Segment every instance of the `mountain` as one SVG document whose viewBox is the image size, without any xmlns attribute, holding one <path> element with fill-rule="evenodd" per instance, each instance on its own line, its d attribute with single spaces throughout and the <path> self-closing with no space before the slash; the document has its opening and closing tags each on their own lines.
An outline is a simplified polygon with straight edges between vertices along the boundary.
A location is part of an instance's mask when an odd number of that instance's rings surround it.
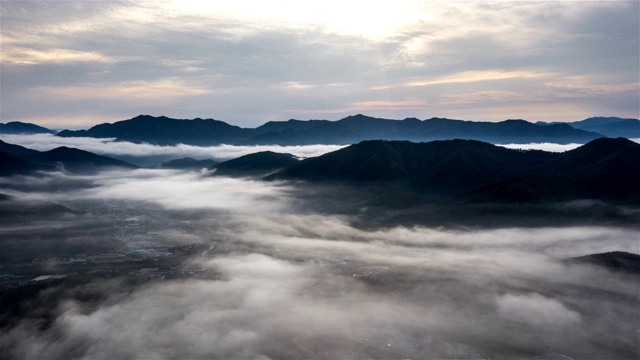
<svg viewBox="0 0 640 360">
<path fill-rule="evenodd" d="M 640 200 L 640 145 L 625 138 L 600 138 L 573 150 L 558 154 L 550 161 L 530 169 L 514 178 L 487 186 L 480 191 L 490 195 L 493 200 L 526 201 L 535 199 L 554 200 L 592 198 L 603 199 L 614 199 L 627 200 L 633 202 Z"/>
<path fill-rule="evenodd" d="M 636 119 L 626 119 L 615 117 L 593 117 L 577 122 L 570 123 L 568 124 L 577 129 L 599 133 L 608 137 L 640 138 L 640 120 Z"/>
<path fill-rule="evenodd" d="M 268 151 L 264 151 L 246 155 L 227 161 L 217 164 L 210 169 L 215 170 L 214 175 L 247 176 L 253 176 L 258 175 L 263 176 L 277 170 L 290 166 L 299 162 L 299 161 L 294 155 L 286 153 L 279 153 Z"/>
<path fill-rule="evenodd" d="M 626 252 L 617 251 L 613 252 L 601 253 L 566 259 L 570 263 L 585 263 L 600 266 L 615 272 L 625 273 L 635 275 L 640 275 L 640 255 Z"/>
<path fill-rule="evenodd" d="M 156 117 L 145 115 L 140 115 L 134 118 L 117 122 L 112 124 L 106 123 L 95 126 L 87 130 L 80 130 L 76 131 L 64 130 L 56 136 L 67 137 L 115 138 L 120 141 L 127 141 L 139 143 L 144 142 L 160 145 L 167 145 L 186 144 L 203 146 L 208 145 L 218 145 L 222 143 L 235 143 L 247 137 L 250 130 L 230 125 L 224 122 L 211 119 L 178 120 L 162 116 Z"/>
<path fill-rule="evenodd" d="M 376 140 L 366 141 L 314 158 L 307 159 L 288 167 L 268 178 L 271 179 L 298 179 L 316 181 L 344 181 L 357 183 L 403 181 L 416 188 L 450 194 L 472 189 L 472 188 L 517 174 L 533 164 L 538 164 L 553 157 L 553 154 L 539 151 L 524 152 L 505 148 L 474 140 L 450 140 L 416 143 L 405 141 L 391 141 Z"/>
<path fill-rule="evenodd" d="M 139 167 L 125 162 L 78 149 L 66 147 L 59 147 L 49 151 L 42 152 L 32 155 L 23 157 L 23 159 L 38 164 L 54 166 L 61 165 L 67 171 L 77 173 L 91 173 L 110 168 L 119 168 L 134 169 Z"/>
<path fill-rule="evenodd" d="M 640 181 L 640 145 L 626 139 L 610 139 L 604 138 L 595 140 L 574 150 L 561 154 L 538 151 L 523 151 L 508 149 L 473 140 L 450 140 L 425 143 L 414 143 L 406 141 L 366 141 L 314 158 L 304 160 L 266 177 L 267 180 L 290 179 L 358 184 L 394 184 L 421 194 L 443 197 L 460 201 L 505 202 L 587 199 L 609 199 L 625 201 L 640 201 L 640 196 L 637 185 Z"/>
<path fill-rule="evenodd" d="M 39 153 L 39 151 L 30 149 L 19 145 L 10 144 L 0 140 L 0 152 L 2 152 L 18 157 L 34 155 Z"/>
<path fill-rule="evenodd" d="M 40 165 L 24 160 L 5 152 L 0 151 L 0 176 L 23 175 L 29 174 L 38 171 L 53 170 L 53 168 L 49 166 L 44 165 Z"/>
<path fill-rule="evenodd" d="M 533 142 L 584 143 L 603 135 L 573 128 L 565 124 L 556 124 L 545 126 L 538 126 L 523 120 L 508 120 L 496 123 L 488 122 L 479 122 L 434 118 L 422 121 L 414 118 L 409 118 L 402 120 L 394 120 L 375 118 L 359 114 L 333 122 L 316 120 L 307 122 L 295 120 L 284 122 L 271 122 L 257 128 L 254 136 L 242 142 L 244 144 L 265 144 L 276 143 L 284 145 L 313 144 L 351 144 L 366 140 L 406 140 L 418 142 L 453 139 L 470 139 L 496 143 L 529 143 Z"/>
<path fill-rule="evenodd" d="M 52 170 L 56 167 L 62 166 L 67 171 L 79 173 L 90 173 L 98 171 L 102 169 L 114 167 L 131 169 L 138 168 L 138 166 L 122 161 L 78 149 L 65 147 L 60 147 L 49 151 L 43 152 L 26 148 L 18 145 L 10 144 L 0 140 L 0 176 L 31 173 L 35 171 L 48 171 Z"/>
<path fill-rule="evenodd" d="M 522 143 L 543 142 L 566 143 L 584 143 L 603 136 L 598 133 L 577 129 L 565 124 L 553 124 L 541 126 L 522 120 L 507 120 L 500 122 L 480 122 L 434 118 L 423 120 L 412 118 L 401 120 L 380 119 L 359 114 L 336 121 L 318 120 L 302 121 L 293 119 L 283 122 L 272 121 L 254 129 L 233 126 L 221 121 L 206 119 L 182 120 L 144 115 L 110 124 L 106 123 L 84 130 L 75 131 L 65 130 L 56 135 L 64 137 L 79 137 L 114 138 L 121 141 L 144 142 L 161 145 L 169 145 L 186 144 L 204 146 L 224 144 L 249 145 L 277 144 L 282 145 L 337 144 L 351 144 L 366 140 L 407 140 L 417 142 L 454 139 L 466 139 L 497 143 Z"/>
<path fill-rule="evenodd" d="M 207 159 L 199 160 L 188 157 L 183 158 L 175 159 L 161 163 L 155 167 L 166 169 L 192 170 L 199 170 L 204 168 L 208 168 L 214 166 L 219 162 L 211 159 Z"/>
<path fill-rule="evenodd" d="M 0 123 L 0 134 L 54 134 L 55 132 L 51 130 L 34 124 L 21 122 Z"/>
</svg>

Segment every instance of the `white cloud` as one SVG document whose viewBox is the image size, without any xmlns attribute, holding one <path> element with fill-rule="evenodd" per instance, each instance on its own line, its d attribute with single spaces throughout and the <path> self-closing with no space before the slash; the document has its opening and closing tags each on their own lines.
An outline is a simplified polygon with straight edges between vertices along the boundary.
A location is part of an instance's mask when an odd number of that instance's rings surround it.
<svg viewBox="0 0 640 360">
<path fill-rule="evenodd" d="M 513 321 L 529 324 L 539 328 L 539 331 L 554 331 L 569 326 L 574 326 L 580 323 L 580 315 L 576 312 L 567 308 L 567 307 L 558 301 L 541 295 L 536 293 L 521 295 L 506 294 L 498 299 L 498 314 Z"/>
<path fill-rule="evenodd" d="M 616 250 L 637 251 L 637 230 L 633 228 L 591 227 L 506 228 L 473 230 L 398 227 L 365 229 L 350 225 L 351 217 L 314 212 L 315 203 L 301 204 L 298 190 L 288 185 L 223 178 L 202 178 L 193 173 L 162 170 L 109 171 L 95 176 L 79 177 L 59 174 L 61 182 L 77 179 L 90 185 L 60 193 L 49 191 L 14 192 L 25 197 L 73 203 L 79 201 L 111 199 L 127 200 L 129 211 L 148 212 L 151 221 L 157 204 L 190 221 L 191 232 L 184 240 L 228 249 L 195 258 L 186 263 L 189 269 L 203 269 L 204 278 L 156 281 L 131 289 L 121 282 L 105 281 L 62 290 L 51 287 L 46 297 L 53 292 L 65 299 L 55 311 L 50 326 L 42 331 L 37 322 L 23 321 L 0 335 L 0 345 L 16 358 L 33 358 L 45 352 L 50 358 L 299 358 L 316 352 L 338 358 L 347 357 L 370 343 L 369 351 L 376 352 L 375 344 L 394 347 L 431 336 L 484 348 L 508 357 L 556 351 L 577 357 L 592 356 L 608 358 L 615 354 L 634 354 L 634 349 L 620 350 L 619 342 L 602 343 L 603 331 L 629 325 L 631 331 L 617 336 L 632 342 L 637 311 L 637 289 L 625 277 L 586 265 L 565 265 L 559 259 L 591 253 Z M 90 290 L 99 300 L 91 302 L 73 296 Z M 28 185 L 30 178 L 24 177 L 16 180 Z M 378 277 L 366 279 L 361 277 L 372 272 Z"/>
<path fill-rule="evenodd" d="M 563 152 L 575 149 L 583 145 L 584 144 L 577 144 L 573 143 L 569 144 L 543 143 L 531 143 L 529 144 L 496 144 L 496 145 L 511 149 L 532 150 L 539 150 L 551 152 Z"/>
<path fill-rule="evenodd" d="M 270 151 L 282 153 L 289 153 L 301 158 L 313 157 L 341 149 L 343 145 L 310 145 L 290 146 L 270 145 L 240 146 L 223 144 L 218 146 L 204 147 L 181 144 L 174 146 L 161 146 L 149 144 L 140 144 L 128 142 L 117 142 L 110 138 L 69 138 L 59 137 L 48 134 L 39 134 L 35 135 L 1 135 L 2 140 L 8 143 L 15 144 L 41 151 L 47 151 L 62 146 L 73 147 L 104 155 L 113 155 L 152 156 L 156 155 L 171 156 L 178 158 L 183 157 L 225 159 L 231 159 L 261 151 Z"/>
<path fill-rule="evenodd" d="M 393 118 L 442 116 L 494 121 L 509 118 L 525 118 L 549 121 L 570 121 L 598 114 L 637 117 L 639 89 L 627 80 L 638 77 L 638 2 L 441 2 L 407 1 L 400 2 L 317 1 L 168 2 L 2 2 L 3 44 L 2 100 L 4 121 L 20 120 L 62 126 L 94 123 L 97 119 L 117 119 L 143 112 L 180 118 L 215 117 L 244 126 L 305 115 L 315 118 L 328 114 L 338 117 L 360 113 Z M 465 93 L 476 97 L 471 101 L 465 99 Z M 392 106 L 368 106 L 372 104 L 397 104 Z"/>
</svg>

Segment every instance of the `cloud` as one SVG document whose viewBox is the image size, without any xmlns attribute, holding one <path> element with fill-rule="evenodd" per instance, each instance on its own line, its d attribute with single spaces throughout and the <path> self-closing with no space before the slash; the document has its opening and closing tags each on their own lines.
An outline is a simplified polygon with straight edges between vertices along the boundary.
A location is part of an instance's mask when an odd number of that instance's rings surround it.
<svg viewBox="0 0 640 360">
<path fill-rule="evenodd" d="M 638 2 L 541 2 L 426 3 L 419 1 L 365 4 L 358 2 L 306 2 L 294 5 L 288 2 L 242 2 L 235 5 L 174 2 L 33 2 L 6 2 L 2 3 L 3 44 L 3 121 L 17 120 L 62 126 L 84 125 L 146 113 L 176 117 L 216 117 L 244 126 L 255 126 L 265 121 L 328 114 L 338 117 L 360 112 L 391 118 L 444 116 L 458 118 L 473 116 L 472 120 L 502 120 L 506 118 L 532 118 L 550 121 L 578 120 L 586 113 L 634 117 L 638 112 L 638 89 L 628 82 L 638 75 Z M 451 97 L 467 93 L 504 93 L 533 94 L 512 98 L 512 105 L 490 96 L 483 103 L 451 104 Z M 407 103 L 418 99 L 424 103 L 413 106 L 367 106 L 370 102 Z M 548 108 L 566 109 L 555 118 Z"/>
<path fill-rule="evenodd" d="M 60 183 L 74 179 L 91 186 L 58 191 L 54 188 L 11 192 L 26 199 L 59 201 L 71 207 L 90 204 L 126 204 L 127 213 L 143 217 L 150 224 L 169 227 L 177 220 L 189 222 L 189 233 L 177 239 L 169 228 L 160 238 L 169 242 L 193 242 L 211 249 L 169 269 L 166 279 L 132 285 L 129 278 L 105 281 L 98 277 L 86 283 L 63 283 L 34 298 L 24 319 L 0 332 L 0 345 L 11 358 L 33 358 L 45 353 L 51 358 L 304 358 L 316 356 L 339 358 L 380 355 L 396 349 L 417 358 L 422 345 L 442 342 L 467 344 L 471 349 L 492 357 L 525 358 L 553 351 L 572 357 L 637 358 L 637 290 L 633 279 L 592 266 L 565 264 L 563 258 L 598 252 L 621 250 L 637 252 L 637 229 L 587 226 L 475 229 L 408 227 L 356 227 L 352 216 L 323 213 L 323 201 L 337 206 L 331 198 L 299 196 L 305 191 L 318 192 L 316 188 L 297 188 L 290 184 L 254 182 L 240 179 L 199 177 L 196 173 L 163 170 L 107 171 L 99 175 L 78 177 L 60 174 Z M 3 190 L 10 181 L 30 182 L 29 177 L 3 179 Z M 3 229 L 17 237 L 21 228 Z M 41 313 L 51 321 L 43 326 Z M 196 271 L 199 279 L 185 274 Z"/>
<path fill-rule="evenodd" d="M 507 294 L 498 299 L 498 306 L 497 311 L 499 315 L 517 322 L 526 323 L 540 328 L 540 331 L 580 324 L 580 315 L 576 312 L 569 309 L 561 303 L 556 300 L 548 298 L 536 293 L 524 295 L 517 295 Z"/>
<path fill-rule="evenodd" d="M 207 147 L 196 146 L 181 144 L 174 146 L 161 146 L 149 144 L 139 144 L 128 142 L 117 142 L 110 138 L 69 138 L 59 137 L 48 134 L 39 134 L 37 135 L 1 135 L 3 141 L 41 151 L 47 151 L 57 147 L 64 146 L 73 147 L 108 156 L 128 155 L 141 157 L 148 156 L 170 156 L 174 158 L 189 157 L 201 159 L 207 158 L 222 159 L 226 160 L 261 151 L 272 151 L 282 153 L 290 153 L 301 158 L 320 156 L 326 153 L 338 150 L 345 146 L 339 145 L 314 145 L 292 146 L 268 145 L 249 146 L 223 145 Z"/>
<path fill-rule="evenodd" d="M 107 301 L 87 305 L 75 299 L 62 304 L 53 327 L 45 332 L 35 332 L 26 322 L 3 335 L 0 341 L 5 345 L 11 345 L 12 354 L 19 358 L 31 358 L 45 351 L 52 358 L 74 357 L 84 359 L 117 357 L 122 358 L 280 358 L 286 356 L 298 357 L 319 352 L 348 351 L 340 356 L 360 350 L 374 351 L 385 346 L 400 347 L 408 341 L 414 341 L 416 331 L 449 340 L 445 334 L 454 334 L 457 339 L 474 338 L 478 347 L 520 347 L 526 351 L 547 351 L 549 345 L 556 351 L 571 354 L 576 343 L 580 343 L 583 350 L 604 356 L 616 353 L 604 346 L 594 347 L 589 341 L 597 342 L 583 322 L 582 316 L 562 303 L 577 300 L 553 298 L 535 293 L 498 295 L 484 284 L 475 285 L 464 278 L 449 280 L 446 272 L 425 275 L 405 269 L 387 281 L 401 281 L 382 292 L 369 289 L 350 275 L 339 275 L 340 267 L 325 268 L 282 260 L 259 254 L 222 256 L 199 265 L 221 274 L 210 280 L 169 281 L 143 287 L 124 297 L 116 288 L 105 287 Z M 530 287 L 530 283 L 521 279 L 516 286 Z M 546 284 L 558 290 L 558 282 Z M 403 282 L 412 289 L 402 287 Z M 484 288 L 485 292 L 474 293 Z"/>
<path fill-rule="evenodd" d="M 497 144 L 495 145 L 511 149 L 532 150 L 539 150 L 551 152 L 563 152 L 575 149 L 583 145 L 584 144 L 567 144 L 545 143 L 531 143 L 529 144 Z M 632 138 L 628 140 L 640 143 L 640 138 Z"/>
<path fill-rule="evenodd" d="M 199 89 L 192 86 L 188 86 L 178 79 L 162 79 L 152 82 L 141 81 L 125 82 L 110 86 L 106 86 L 97 84 L 83 87 L 40 87 L 33 90 L 40 96 L 60 99 L 73 98 L 87 100 L 93 100 L 116 99 L 127 98 L 152 104 L 159 102 L 170 100 L 177 97 L 203 95 L 209 92 L 204 89 Z"/>
<path fill-rule="evenodd" d="M 567 144 L 545 143 L 532 143 L 528 144 L 498 144 L 496 145 L 511 149 L 532 150 L 539 150 L 551 152 L 563 152 L 575 149 L 583 145 L 584 144 Z"/>
</svg>

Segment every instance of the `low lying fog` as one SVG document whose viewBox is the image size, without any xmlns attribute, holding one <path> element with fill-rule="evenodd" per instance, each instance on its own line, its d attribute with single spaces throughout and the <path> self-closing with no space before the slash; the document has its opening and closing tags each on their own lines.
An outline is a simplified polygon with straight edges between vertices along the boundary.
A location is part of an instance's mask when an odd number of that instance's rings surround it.
<svg viewBox="0 0 640 360">
<path fill-rule="evenodd" d="M 60 303 L 51 326 L 41 331 L 39 322 L 23 321 L 0 335 L 0 347 L 16 358 L 131 358 L 139 359 L 162 358 L 296 358 L 313 356 L 338 359 L 367 356 L 357 353 L 366 346 L 394 348 L 430 336 L 451 343 L 462 343 L 485 356 L 496 358 L 527 358 L 555 352 L 576 358 L 636 358 L 639 354 L 638 280 L 598 268 L 562 262 L 564 258 L 608 251 L 638 252 L 638 229 L 602 227 L 512 228 L 473 230 L 413 227 L 399 227 L 362 230 L 351 225 L 351 217 L 317 213 L 312 203 L 302 203 L 293 197 L 293 185 L 217 177 L 201 177 L 198 173 L 160 170 L 114 171 L 75 179 L 60 173 L 57 182 L 80 181 L 86 185 L 63 193 L 40 191 L 21 192 L 11 181 L 28 182 L 29 178 L 4 179 L 2 192 L 27 198 L 56 201 L 73 206 L 74 202 L 116 200 L 149 204 L 147 208 L 188 214 L 193 231 L 185 237 L 165 231 L 165 240 L 214 245 L 215 250 L 189 259 L 190 267 L 215 273 L 214 278 L 156 281 L 132 288 L 118 279 L 90 285 L 104 296 L 92 303 L 76 301 L 70 289 L 67 300 Z"/>
<path fill-rule="evenodd" d="M 148 144 L 139 144 L 125 141 L 117 142 L 112 138 L 93 138 L 85 137 L 69 138 L 59 137 L 49 134 L 21 135 L 10 135 L 2 134 L 0 138 L 7 143 L 15 144 L 41 151 L 47 151 L 62 146 L 73 147 L 107 156 L 116 157 L 120 156 L 133 157 L 158 157 L 175 158 L 190 157 L 198 159 L 211 159 L 226 160 L 261 151 L 270 151 L 282 153 L 289 153 L 302 158 L 319 156 L 343 148 L 343 145 L 315 145 L 293 146 L 267 145 L 245 146 L 228 145 L 224 144 L 217 146 L 204 147 L 181 144 L 174 146 L 163 146 Z"/>
</svg>

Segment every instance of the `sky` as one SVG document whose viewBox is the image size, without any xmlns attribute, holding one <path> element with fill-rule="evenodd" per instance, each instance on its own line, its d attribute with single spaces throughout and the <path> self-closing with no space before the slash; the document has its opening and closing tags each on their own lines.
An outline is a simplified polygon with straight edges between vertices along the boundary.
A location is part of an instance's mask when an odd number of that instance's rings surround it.
<svg viewBox="0 0 640 360">
<path fill-rule="evenodd" d="M 640 6 L 638 1 L 506 1 L 375 1 L 259 1 L 240 0 L 231 1 L 1 1 L 0 122 L 25 121 L 52 128 L 86 128 L 99 123 L 113 122 L 144 114 L 185 119 L 212 118 L 243 127 L 255 127 L 272 120 L 307 119 L 335 120 L 358 113 L 391 119 L 444 117 L 480 121 L 497 121 L 518 117 L 532 121 L 576 121 L 592 116 L 638 117 L 640 112 Z"/>
</svg>

